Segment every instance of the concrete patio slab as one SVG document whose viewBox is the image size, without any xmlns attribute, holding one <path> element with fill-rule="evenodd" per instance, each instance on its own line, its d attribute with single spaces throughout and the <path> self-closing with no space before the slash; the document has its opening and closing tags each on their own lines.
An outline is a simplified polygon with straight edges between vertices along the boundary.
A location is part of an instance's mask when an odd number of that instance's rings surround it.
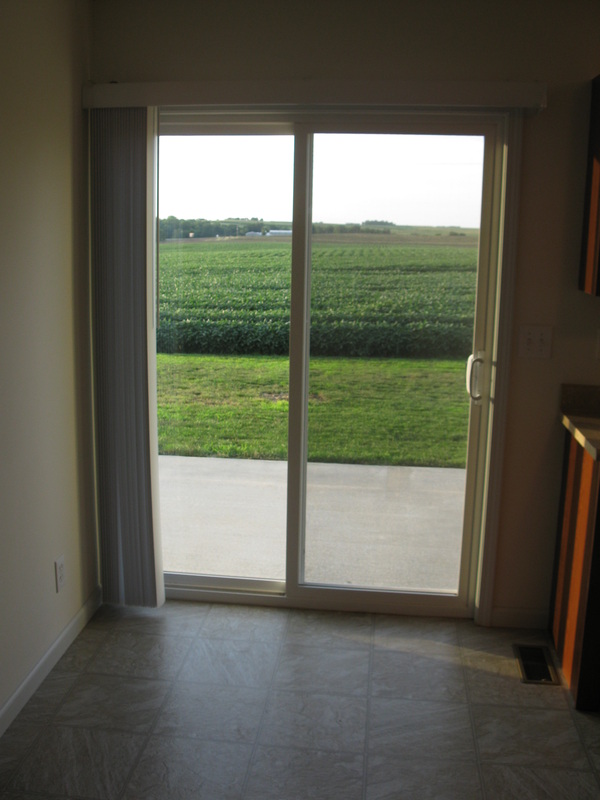
<svg viewBox="0 0 600 800">
<path fill-rule="evenodd" d="M 313 583 L 447 593 L 457 591 L 462 535 L 465 471 L 460 469 L 372 466 L 310 463 L 308 467 L 305 554 L 305 582 Z M 161 520 L 164 569 L 170 572 L 285 580 L 285 549 L 287 462 L 166 456 L 159 456 Z"/>
</svg>

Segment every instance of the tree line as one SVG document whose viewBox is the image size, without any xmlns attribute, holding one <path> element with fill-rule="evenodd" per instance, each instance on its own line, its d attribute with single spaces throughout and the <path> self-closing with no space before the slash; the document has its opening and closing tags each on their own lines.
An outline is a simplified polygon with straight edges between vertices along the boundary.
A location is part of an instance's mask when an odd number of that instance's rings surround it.
<svg viewBox="0 0 600 800">
<path fill-rule="evenodd" d="M 291 222 L 266 222 L 262 219 L 255 218 L 245 219 L 229 218 L 225 220 L 181 219 L 172 216 L 159 220 L 159 233 L 160 241 L 178 239 L 244 236 L 248 234 L 265 235 L 271 231 L 284 230 L 290 230 L 292 226 Z M 365 233 L 389 233 L 394 224 L 375 221 L 370 222 L 337 224 L 317 222 L 312 224 L 312 232 L 316 234 Z"/>
</svg>

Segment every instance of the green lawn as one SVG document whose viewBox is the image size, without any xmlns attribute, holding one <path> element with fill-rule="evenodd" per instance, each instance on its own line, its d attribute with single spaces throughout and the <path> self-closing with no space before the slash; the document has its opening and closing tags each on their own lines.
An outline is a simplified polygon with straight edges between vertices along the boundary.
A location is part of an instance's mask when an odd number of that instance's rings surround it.
<svg viewBox="0 0 600 800">
<path fill-rule="evenodd" d="M 464 388 L 464 360 L 430 360 L 314 357 L 311 361 L 309 393 L 309 460 L 348 463 L 464 467 L 465 461 L 469 403 Z M 158 354 L 158 397 L 159 451 L 164 454 L 269 459 L 287 458 L 288 390 L 288 359 L 284 356 L 227 356 Z"/>
</svg>

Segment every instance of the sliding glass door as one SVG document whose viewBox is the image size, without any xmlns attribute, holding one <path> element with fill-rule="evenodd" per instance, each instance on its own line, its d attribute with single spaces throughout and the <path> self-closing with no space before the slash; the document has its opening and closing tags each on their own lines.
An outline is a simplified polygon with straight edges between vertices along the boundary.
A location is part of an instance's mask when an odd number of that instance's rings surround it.
<svg viewBox="0 0 600 800">
<path fill-rule="evenodd" d="M 290 119 L 264 136 L 208 136 L 202 133 L 205 120 L 198 114 L 197 136 L 183 137 L 190 150 L 183 164 L 200 163 L 198 179 L 183 167 L 184 180 L 193 184 L 196 199 L 207 195 L 213 204 L 167 214 L 166 136 L 161 136 L 161 223 L 158 349 L 161 498 L 166 584 L 172 595 L 198 592 L 205 597 L 320 607 L 472 614 L 478 546 L 484 506 L 500 246 L 501 203 L 503 175 L 502 120 L 410 119 Z M 248 160 L 262 169 L 249 180 L 234 153 L 245 138 L 269 150 Z M 214 160 L 205 148 L 213 140 L 229 154 L 218 159 L 228 205 L 215 204 L 223 187 L 208 180 Z M 287 210 L 260 208 L 261 198 L 281 194 L 277 177 L 285 173 L 290 188 Z M 470 396 L 465 390 L 465 365 L 472 352 L 477 354 L 470 376 Z M 243 210 L 234 204 L 238 195 L 247 199 Z M 286 155 L 277 156 L 280 139 Z"/>
<path fill-rule="evenodd" d="M 201 137 L 162 137 L 160 151 L 160 224 L 157 359 L 159 410 L 159 465 L 164 568 L 167 572 L 201 574 L 215 586 L 231 579 L 253 588 L 283 584 L 285 577 L 288 407 L 293 137 L 205 136 Z"/>
<path fill-rule="evenodd" d="M 308 398 L 308 458 L 304 565 L 305 583 L 448 595 L 458 594 L 463 544 L 464 503 L 469 411 L 469 398 L 464 389 L 464 366 L 473 346 L 484 141 L 482 136 L 332 133 L 314 136 L 310 359 Z"/>
</svg>

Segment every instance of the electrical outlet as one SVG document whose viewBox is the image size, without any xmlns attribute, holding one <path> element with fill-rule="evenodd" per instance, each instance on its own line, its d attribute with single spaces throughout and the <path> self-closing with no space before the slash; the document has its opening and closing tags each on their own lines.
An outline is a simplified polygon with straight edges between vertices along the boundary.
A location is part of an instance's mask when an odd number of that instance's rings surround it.
<svg viewBox="0 0 600 800">
<path fill-rule="evenodd" d="M 548 326 L 530 325 L 525 325 L 520 327 L 519 344 L 519 356 L 525 358 L 548 359 L 551 357 L 552 334 L 552 328 Z"/>
<path fill-rule="evenodd" d="M 64 556 L 60 556 L 54 563 L 55 569 L 56 591 L 58 593 L 63 589 L 65 584 L 66 578 L 65 563 Z"/>
</svg>

